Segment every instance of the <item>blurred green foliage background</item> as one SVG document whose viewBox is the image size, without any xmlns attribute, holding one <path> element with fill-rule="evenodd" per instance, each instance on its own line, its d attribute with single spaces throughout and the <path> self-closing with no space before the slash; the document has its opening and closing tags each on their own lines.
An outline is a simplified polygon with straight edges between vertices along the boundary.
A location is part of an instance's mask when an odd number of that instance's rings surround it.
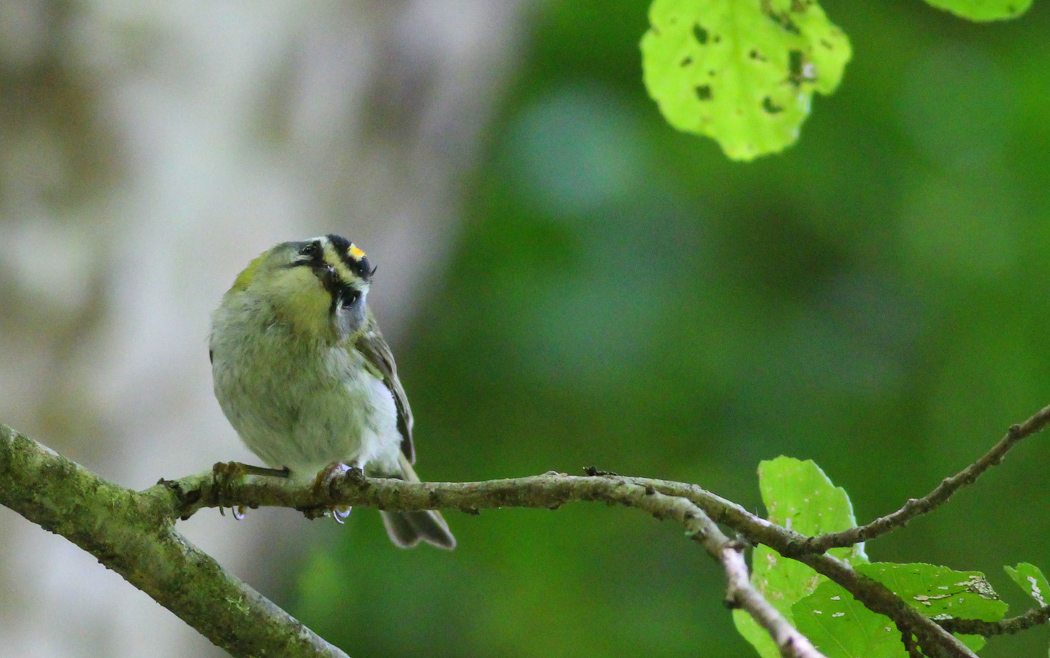
<svg viewBox="0 0 1050 658">
<path fill-rule="evenodd" d="M 647 26 L 645 0 L 546 2 L 533 17 L 524 64 L 487 138 L 485 161 L 461 194 L 469 216 L 444 278 L 436 278 L 397 357 L 417 418 L 418 471 L 425 480 L 474 480 L 597 467 L 615 472 L 694 482 L 757 511 L 757 461 L 782 454 L 815 460 L 852 498 L 860 522 L 888 512 L 971 462 L 1015 423 L 1050 402 L 1050 267 L 1050 8 L 1044 1 L 1014 22 L 976 26 L 916 2 L 826 2 L 825 11 L 851 38 L 855 54 L 837 94 L 817 100 L 798 144 L 783 155 L 745 164 L 728 163 L 716 145 L 669 129 L 642 88 L 637 43 Z M 631 510 L 580 504 L 556 511 L 514 510 L 446 515 L 461 544 L 454 553 L 394 551 L 378 540 L 378 515 L 357 514 L 310 554 L 287 601 L 304 622 L 356 655 L 501 656 L 749 656 L 721 603 L 722 573 L 676 529 Z M 1046 437 L 1037 437 L 938 513 L 867 547 L 873 560 L 922 561 L 985 571 L 1017 614 L 1028 604 L 1001 569 L 1022 559 L 1050 568 Z M 994 639 L 983 656 L 1041 655 L 1048 635 L 1041 628 L 1017 638 Z"/>
<path fill-rule="evenodd" d="M 760 513 L 757 463 L 782 454 L 815 461 L 850 494 L 861 523 L 892 510 L 973 461 L 1014 424 L 1050 402 L 1050 2 L 1041 0 L 1015 21 L 977 26 L 913 0 L 827 0 L 821 6 L 851 38 L 854 56 L 835 95 L 817 98 L 796 147 L 749 164 L 728 162 L 716 144 L 671 130 L 643 89 L 638 43 L 647 28 L 647 0 L 430 1 L 326 3 L 133 3 L 114 1 L 21 0 L 0 7 L 0 418 L 106 477 L 137 489 L 232 459 L 249 460 L 211 396 L 206 345 L 208 314 L 244 263 L 276 242 L 335 230 L 359 242 L 380 267 L 373 298 L 415 413 L 419 475 L 428 480 L 482 480 L 584 468 L 693 482 Z M 375 511 L 357 510 L 344 527 L 277 510 L 258 511 L 242 524 L 204 513 L 179 526 L 194 542 L 353 656 L 753 656 L 722 605 L 722 570 L 674 526 L 626 509 L 579 503 L 559 509 L 445 513 L 460 543 L 455 552 L 391 548 Z M 0 508 L 0 654 L 62 656 L 205 655 L 205 641 L 76 548 Z M 1029 602 L 1001 570 L 1024 559 L 1050 571 L 1046 479 L 1050 439 L 1040 435 L 940 511 L 866 547 L 872 560 L 931 563 L 984 572 L 1018 614 Z M 990 641 L 985 657 L 1045 655 L 1048 630 Z"/>
</svg>

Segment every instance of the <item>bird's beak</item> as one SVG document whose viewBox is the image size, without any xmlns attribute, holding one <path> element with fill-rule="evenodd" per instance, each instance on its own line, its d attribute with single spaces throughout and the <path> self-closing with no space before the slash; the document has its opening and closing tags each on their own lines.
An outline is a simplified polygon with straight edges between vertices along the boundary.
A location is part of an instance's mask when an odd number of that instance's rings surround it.
<svg viewBox="0 0 1050 658">
<path fill-rule="evenodd" d="M 315 268 L 315 273 L 318 277 L 324 288 L 329 294 L 334 295 L 341 286 L 339 277 L 336 271 L 331 265 L 324 264 Z"/>
<path fill-rule="evenodd" d="M 321 273 L 321 281 L 324 285 L 324 290 L 326 290 L 333 295 L 339 290 L 339 276 L 332 266 L 324 266 L 324 269 Z"/>
</svg>

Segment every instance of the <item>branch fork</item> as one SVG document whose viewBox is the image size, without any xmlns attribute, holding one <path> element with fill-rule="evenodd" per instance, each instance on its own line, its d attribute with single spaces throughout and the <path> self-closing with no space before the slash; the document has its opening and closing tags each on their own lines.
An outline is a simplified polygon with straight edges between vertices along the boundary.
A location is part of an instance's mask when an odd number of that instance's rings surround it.
<svg viewBox="0 0 1050 658">
<path fill-rule="evenodd" d="M 826 551 L 875 539 L 946 503 L 955 493 L 1001 462 L 1012 447 L 1050 424 L 1050 405 L 1011 429 L 988 453 L 920 498 L 909 499 L 900 509 L 861 527 L 809 538 L 777 525 L 695 485 L 648 478 L 626 477 L 588 467 L 586 477 L 553 472 L 522 478 L 460 483 L 417 483 L 365 477 L 358 473 L 334 473 L 323 488 L 275 476 L 271 470 L 225 466 L 177 480 L 164 480 L 143 492 L 135 492 L 110 483 L 8 427 L 0 425 L 0 502 L 37 524 L 76 543 L 234 656 L 262 655 L 343 657 L 343 653 L 227 572 L 175 531 L 174 523 L 206 507 L 242 509 L 270 506 L 293 507 L 312 519 L 335 506 L 365 506 L 391 510 L 458 509 L 471 515 L 493 507 L 557 508 L 570 501 L 600 501 L 641 509 L 655 518 L 674 520 L 723 567 L 727 580 L 726 607 L 744 609 L 769 633 L 785 658 L 818 658 L 822 655 L 752 585 L 743 552 L 749 542 L 765 544 L 782 555 L 800 561 L 842 586 L 866 607 L 895 621 L 909 654 L 956 658 L 975 656 L 950 633 L 959 632 L 992 635 L 1020 631 L 1050 619 L 1050 605 L 998 623 L 956 619 L 935 621 L 921 615 L 881 584 L 862 575 Z M 732 528 L 742 538 L 730 539 L 717 524 Z"/>
</svg>

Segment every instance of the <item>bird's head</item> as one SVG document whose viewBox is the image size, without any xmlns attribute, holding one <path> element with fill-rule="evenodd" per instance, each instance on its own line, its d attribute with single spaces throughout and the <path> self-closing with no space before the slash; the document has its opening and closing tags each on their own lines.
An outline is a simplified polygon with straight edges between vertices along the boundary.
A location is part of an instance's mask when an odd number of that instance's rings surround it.
<svg viewBox="0 0 1050 658">
<path fill-rule="evenodd" d="M 341 341 L 361 331 L 367 321 L 366 298 L 374 269 L 363 251 L 343 237 L 331 234 L 304 241 L 280 243 L 253 260 L 237 278 L 229 293 L 246 292 L 268 302 L 281 320 L 287 322 L 306 335 Z"/>
</svg>

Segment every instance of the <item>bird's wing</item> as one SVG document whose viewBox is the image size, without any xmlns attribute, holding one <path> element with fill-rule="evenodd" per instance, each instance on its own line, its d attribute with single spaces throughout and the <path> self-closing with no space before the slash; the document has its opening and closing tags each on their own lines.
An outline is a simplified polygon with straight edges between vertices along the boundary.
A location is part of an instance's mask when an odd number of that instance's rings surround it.
<svg viewBox="0 0 1050 658">
<path fill-rule="evenodd" d="M 398 414 L 397 425 L 402 437 L 401 449 L 410 464 L 415 460 L 412 437 L 413 417 L 405 392 L 397 376 L 395 362 L 389 347 L 383 337 L 375 320 L 369 312 L 366 328 L 356 340 L 353 346 L 364 357 L 391 392 L 395 402 Z"/>
</svg>

